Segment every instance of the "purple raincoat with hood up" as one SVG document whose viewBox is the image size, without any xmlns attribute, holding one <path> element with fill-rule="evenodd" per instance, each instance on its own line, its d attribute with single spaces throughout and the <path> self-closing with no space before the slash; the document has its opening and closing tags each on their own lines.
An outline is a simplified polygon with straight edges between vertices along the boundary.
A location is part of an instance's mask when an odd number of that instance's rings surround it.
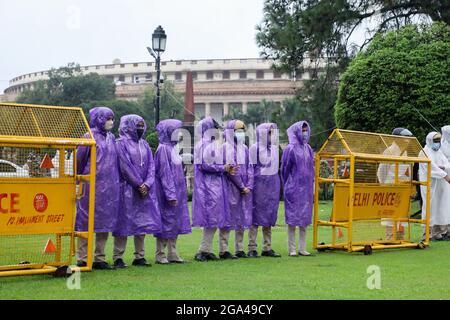
<svg viewBox="0 0 450 320">
<path fill-rule="evenodd" d="M 151 150 L 148 144 L 145 140 L 138 137 L 137 130 L 137 124 L 144 121 L 144 131 L 143 138 L 147 128 L 144 119 L 137 115 L 126 115 L 121 118 L 119 130 L 120 137 L 117 141 L 117 148 L 119 159 L 119 165 L 121 176 L 121 200 L 118 221 L 113 235 L 122 237 L 127 236 L 153 234 L 161 231 L 161 218 L 156 197 L 155 186 L 155 170 L 153 158 Z M 148 194 L 142 197 L 138 189 L 144 183 L 148 188 Z"/>
<path fill-rule="evenodd" d="M 175 238 L 180 234 L 187 234 L 191 232 L 190 220 L 187 199 L 188 198 L 184 173 L 181 156 L 175 150 L 175 146 L 178 142 L 176 136 L 172 142 L 172 135 L 175 130 L 182 128 L 182 122 L 178 120 L 170 119 L 161 121 L 156 128 L 158 134 L 160 143 L 155 155 L 156 190 L 159 207 L 161 212 L 162 226 L 162 232 L 155 235 L 155 237 L 169 239 Z M 171 206 L 168 201 L 177 200 L 177 206 Z"/>
<path fill-rule="evenodd" d="M 117 219 L 119 204 L 119 177 L 118 162 L 115 139 L 113 134 L 104 129 L 105 124 L 109 117 L 114 118 L 114 114 L 111 109 L 104 107 L 97 107 L 90 110 L 89 114 L 91 131 L 96 143 L 96 178 L 94 228 L 94 232 L 113 232 Z M 89 196 L 90 190 L 86 183 L 84 195 L 77 203 L 76 231 L 87 231 L 88 227 Z M 86 175 L 90 173 L 90 148 L 81 146 L 77 148 L 77 174 Z M 89 137 L 87 133 L 84 137 Z"/>
<path fill-rule="evenodd" d="M 278 171 L 279 167 L 279 157 L 277 145 L 272 147 L 269 135 L 269 130 L 273 129 L 277 129 L 277 125 L 273 123 L 263 123 L 256 128 L 257 142 L 251 146 L 250 153 L 254 170 L 253 204 L 253 217 L 252 224 L 256 226 L 270 227 L 276 225 L 280 196 L 280 179 Z"/>
<path fill-rule="evenodd" d="M 314 179 L 314 154 L 312 149 L 309 144 L 310 136 L 310 125 L 305 121 L 299 121 L 288 128 L 287 132 L 289 141 L 288 145 L 283 152 L 281 172 L 284 190 L 285 210 L 285 223 L 292 226 L 298 226 L 305 227 L 311 224 L 312 218 Z M 302 127 L 305 123 L 307 126 L 308 133 L 306 138 L 302 138 Z"/>
<path fill-rule="evenodd" d="M 206 117 L 197 124 L 196 129 L 196 134 L 201 140 L 195 144 L 194 153 L 194 175 L 193 208 L 192 212 L 193 226 L 198 227 L 221 228 L 227 227 L 226 223 L 229 212 L 225 182 L 225 166 L 222 157 L 222 149 L 216 142 L 214 137 L 208 131 L 214 129 L 214 120 L 210 117 Z"/>
<path fill-rule="evenodd" d="M 230 211 L 226 224 L 230 226 L 225 229 L 239 230 L 248 228 L 252 225 L 253 191 L 253 167 L 250 162 L 248 147 L 243 143 L 238 145 L 234 135 L 234 131 L 236 120 L 231 120 L 227 122 L 225 130 L 225 142 L 222 148 L 226 164 L 234 165 L 238 165 L 240 169 L 233 175 L 226 173 L 226 181 L 228 200 Z M 249 194 L 242 194 L 244 187 L 252 190 Z"/>
</svg>

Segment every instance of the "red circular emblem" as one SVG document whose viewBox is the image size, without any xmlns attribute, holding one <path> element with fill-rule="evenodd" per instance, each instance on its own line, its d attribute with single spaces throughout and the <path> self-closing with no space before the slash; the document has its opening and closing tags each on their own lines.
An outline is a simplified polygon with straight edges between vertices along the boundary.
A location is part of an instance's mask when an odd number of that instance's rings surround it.
<svg viewBox="0 0 450 320">
<path fill-rule="evenodd" d="M 45 194 L 39 193 L 41 194 L 36 194 L 34 198 L 34 206 L 35 210 L 39 212 L 43 212 L 47 209 L 48 205 L 48 199 Z"/>
</svg>

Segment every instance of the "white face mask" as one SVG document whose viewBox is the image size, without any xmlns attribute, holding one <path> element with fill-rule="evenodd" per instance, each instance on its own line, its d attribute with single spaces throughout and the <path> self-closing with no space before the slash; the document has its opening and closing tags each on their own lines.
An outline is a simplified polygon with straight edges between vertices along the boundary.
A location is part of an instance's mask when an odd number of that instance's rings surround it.
<svg viewBox="0 0 450 320">
<path fill-rule="evenodd" d="M 104 126 L 104 129 L 107 131 L 111 131 L 113 128 L 114 124 L 113 120 L 107 120 Z"/>
<path fill-rule="evenodd" d="M 245 132 L 235 132 L 235 136 L 238 142 L 244 142 L 245 140 Z"/>
</svg>

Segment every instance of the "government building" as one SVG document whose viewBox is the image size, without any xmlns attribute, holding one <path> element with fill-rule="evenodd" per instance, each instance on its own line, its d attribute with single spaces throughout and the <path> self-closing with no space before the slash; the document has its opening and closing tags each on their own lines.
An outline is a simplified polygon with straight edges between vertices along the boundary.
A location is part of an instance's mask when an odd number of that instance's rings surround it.
<svg viewBox="0 0 450 320">
<path fill-rule="evenodd" d="M 221 119 L 230 112 L 231 108 L 237 108 L 246 113 L 248 109 L 264 100 L 271 101 L 281 105 L 285 99 L 294 97 L 296 90 L 301 89 L 304 81 L 316 77 L 323 71 L 326 61 L 306 58 L 301 72 L 286 74 L 272 70 L 273 60 L 258 58 L 249 58 L 247 59 L 176 60 L 166 61 L 161 62 L 162 77 L 167 81 L 173 82 L 177 91 L 184 92 L 186 84 L 186 75 L 188 71 L 192 72 L 194 91 L 195 113 L 198 118 L 209 115 L 217 119 Z M 124 63 L 116 59 L 112 64 L 85 66 L 81 67 L 83 74 L 97 73 L 110 79 L 116 83 L 116 98 L 126 100 L 136 100 L 140 98 L 148 87 L 154 85 L 156 77 L 155 62 L 146 62 Z M 13 102 L 22 91 L 33 88 L 36 81 L 48 79 L 48 70 L 25 74 L 16 77 L 9 82 L 9 86 L 0 97 L 0 101 Z"/>
</svg>

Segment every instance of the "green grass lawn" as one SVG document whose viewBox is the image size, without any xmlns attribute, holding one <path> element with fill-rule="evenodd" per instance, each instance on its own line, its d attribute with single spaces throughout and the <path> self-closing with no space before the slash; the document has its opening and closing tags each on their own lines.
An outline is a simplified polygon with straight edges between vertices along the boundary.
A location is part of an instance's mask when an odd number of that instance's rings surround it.
<svg viewBox="0 0 450 320">
<path fill-rule="evenodd" d="M 273 248 L 283 256 L 278 259 L 270 258 L 248 259 L 199 263 L 192 260 L 201 239 L 201 230 L 196 228 L 191 235 L 180 236 L 178 243 L 179 254 L 190 263 L 183 265 L 154 265 L 149 268 L 130 267 L 126 270 L 96 271 L 81 274 L 81 290 L 68 290 L 66 284 L 66 279 L 57 278 L 47 275 L 0 278 L 0 299 L 196 299 L 402 299 L 450 299 L 450 242 L 433 242 L 427 250 L 403 249 L 376 251 L 370 256 L 365 256 L 361 253 L 330 252 L 316 253 L 316 257 L 287 257 L 287 234 L 284 224 L 283 209 L 280 205 L 279 226 L 273 229 Z M 381 289 L 369 290 L 366 285 L 368 277 L 367 268 L 372 265 L 380 266 L 381 273 Z M 154 261 L 155 239 L 148 235 L 146 245 L 149 260 Z M 129 241 L 126 260 L 130 265 L 133 258 L 133 241 Z M 330 209 L 330 203 L 321 203 L 321 214 L 325 216 Z M 107 251 L 110 262 L 112 251 L 112 241 L 109 241 Z M 310 228 L 308 245 L 311 252 L 312 229 Z M 215 241 L 215 251 L 217 252 L 217 235 Z M 233 240 L 230 245 L 233 249 Z"/>
</svg>

